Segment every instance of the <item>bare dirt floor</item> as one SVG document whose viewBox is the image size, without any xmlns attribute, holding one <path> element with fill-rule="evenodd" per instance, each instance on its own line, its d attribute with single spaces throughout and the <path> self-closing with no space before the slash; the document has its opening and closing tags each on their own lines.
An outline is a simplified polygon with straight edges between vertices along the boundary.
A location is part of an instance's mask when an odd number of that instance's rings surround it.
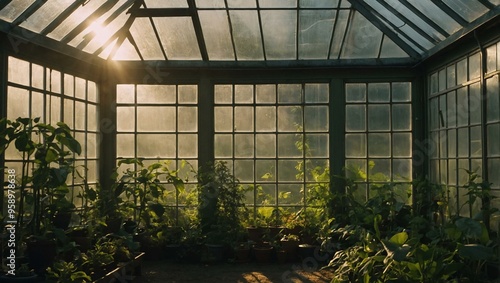
<svg viewBox="0 0 500 283">
<path fill-rule="evenodd" d="M 304 266 L 300 263 L 285 263 L 281 264 L 275 263 L 264 264 L 254 263 L 239 263 L 203 264 L 181 264 L 164 261 L 152 262 L 146 261 L 142 263 L 142 276 L 134 278 L 133 283 L 238 283 L 323 283 L 330 282 L 332 271 L 313 267 Z"/>
</svg>

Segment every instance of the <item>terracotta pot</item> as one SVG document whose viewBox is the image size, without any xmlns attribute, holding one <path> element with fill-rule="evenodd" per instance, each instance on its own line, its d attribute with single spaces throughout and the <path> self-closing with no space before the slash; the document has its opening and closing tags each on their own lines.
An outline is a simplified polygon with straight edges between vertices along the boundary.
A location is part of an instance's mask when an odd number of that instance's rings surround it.
<svg viewBox="0 0 500 283">
<path fill-rule="evenodd" d="M 273 254 L 273 247 L 269 246 L 257 246 L 253 248 L 253 250 L 254 256 L 257 262 L 262 263 L 267 263 L 271 262 Z"/>
<path fill-rule="evenodd" d="M 251 226 L 253 227 L 247 227 L 248 237 L 250 241 L 256 242 L 260 242 L 262 239 L 263 233 L 263 229 L 260 227 L 255 227 Z"/>
</svg>

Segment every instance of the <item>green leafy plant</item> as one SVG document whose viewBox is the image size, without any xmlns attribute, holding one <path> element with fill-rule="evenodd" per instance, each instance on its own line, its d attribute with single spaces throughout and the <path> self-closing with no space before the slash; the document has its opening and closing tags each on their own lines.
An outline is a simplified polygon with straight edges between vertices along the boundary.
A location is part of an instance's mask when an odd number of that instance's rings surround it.
<svg viewBox="0 0 500 283">
<path fill-rule="evenodd" d="M 83 270 L 79 270 L 76 265 L 72 262 L 58 261 L 54 263 L 53 267 L 49 267 L 47 270 L 47 277 L 46 282 L 57 283 L 82 283 L 91 282 L 92 280 L 89 275 L 86 274 Z"/>
</svg>

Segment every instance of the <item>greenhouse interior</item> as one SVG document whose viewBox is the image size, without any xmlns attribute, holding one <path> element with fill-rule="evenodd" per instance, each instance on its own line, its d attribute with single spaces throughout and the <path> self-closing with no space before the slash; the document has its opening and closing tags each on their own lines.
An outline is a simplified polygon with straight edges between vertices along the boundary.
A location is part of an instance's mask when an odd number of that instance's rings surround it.
<svg viewBox="0 0 500 283">
<path fill-rule="evenodd" d="M 500 0 L 166 0 L 1 0 L 0 5 L 0 162 L 3 199 L 0 203 L 2 282 L 211 282 L 206 270 L 216 270 L 221 276 L 232 268 L 249 268 L 254 280 L 244 275 L 212 282 L 500 282 Z M 259 277 L 251 268 L 262 269 L 279 270 L 277 279 Z M 171 265 L 190 267 L 174 281 L 168 281 Z M 187 280 L 201 265 L 203 276 Z"/>
</svg>

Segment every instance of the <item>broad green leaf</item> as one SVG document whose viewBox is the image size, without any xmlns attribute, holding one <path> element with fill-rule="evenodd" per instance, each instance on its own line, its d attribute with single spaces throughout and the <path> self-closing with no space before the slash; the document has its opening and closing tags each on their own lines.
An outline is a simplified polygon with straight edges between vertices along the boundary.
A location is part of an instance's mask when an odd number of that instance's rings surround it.
<svg viewBox="0 0 500 283">
<path fill-rule="evenodd" d="M 482 228 L 480 222 L 477 221 L 470 218 L 464 217 L 459 219 L 455 222 L 456 227 L 468 237 L 471 238 L 480 238 L 482 234 Z"/>
<path fill-rule="evenodd" d="M 405 232 L 401 232 L 394 235 L 390 238 L 390 242 L 400 245 L 402 245 L 406 242 L 408 238 L 408 234 Z"/>
<path fill-rule="evenodd" d="M 492 248 L 477 244 L 468 244 L 466 245 L 459 245 L 458 249 L 459 255 L 465 258 L 478 261 L 479 260 L 487 260 L 493 257 L 494 256 L 494 252 Z"/>
</svg>

